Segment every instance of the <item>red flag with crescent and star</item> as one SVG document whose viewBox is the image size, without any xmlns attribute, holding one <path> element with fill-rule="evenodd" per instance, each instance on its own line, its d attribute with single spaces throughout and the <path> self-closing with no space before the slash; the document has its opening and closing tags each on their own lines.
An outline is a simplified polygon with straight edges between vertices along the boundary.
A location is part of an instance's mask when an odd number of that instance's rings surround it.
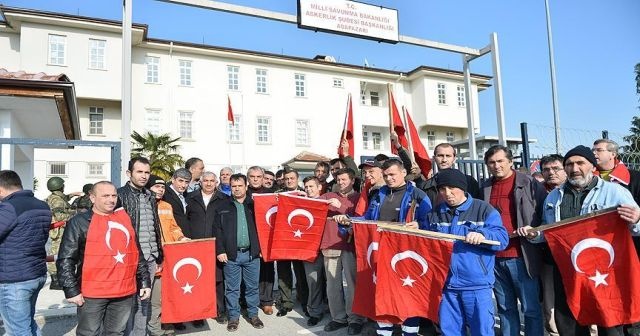
<svg viewBox="0 0 640 336">
<path fill-rule="evenodd" d="M 375 310 L 376 300 L 375 296 L 376 286 L 376 266 L 378 258 L 379 236 L 376 224 L 366 223 L 361 223 L 354 219 L 353 224 L 356 259 L 356 283 L 352 308 L 353 313 L 369 318 L 373 320 L 377 320 Z"/>
<path fill-rule="evenodd" d="M 254 209 L 257 232 L 261 250 L 263 261 L 268 262 L 273 261 L 270 254 L 276 216 L 278 209 L 278 195 L 273 193 L 263 194 L 257 194 L 255 193 L 252 195 L 254 203 Z"/>
<path fill-rule="evenodd" d="M 328 204 L 327 200 L 322 200 L 283 194 L 278 195 L 278 212 L 276 219 L 271 246 L 270 257 L 274 260 L 299 260 L 313 262 L 317 258 L 326 220 L 327 220 Z"/>
<path fill-rule="evenodd" d="M 595 324 L 600 326 L 609 327 L 632 323 L 640 321 L 640 263 L 631 238 L 627 223 L 621 219 L 616 210 L 579 220 L 573 223 L 545 230 L 544 235 L 549 245 L 551 252 L 561 274 L 567 298 L 567 303 L 578 323 L 585 325 Z"/>
<path fill-rule="evenodd" d="M 131 224 L 130 218 L 123 208 L 119 208 L 111 214 L 105 215 L 93 214 L 88 228 L 83 258 L 81 289 L 83 296 L 91 298 L 110 298 L 127 296 L 136 293 L 136 275 L 140 252 L 137 247 L 135 232 Z"/>
<path fill-rule="evenodd" d="M 164 258 L 162 277 L 162 306 L 161 323 L 174 323 L 212 318 L 217 315 L 215 282 L 216 278 L 216 267 L 215 238 L 209 238 L 182 242 L 168 243 L 163 246 Z"/>
<path fill-rule="evenodd" d="M 377 268 L 377 277 L 375 310 L 378 317 L 394 323 L 400 323 L 410 317 L 419 316 L 438 322 L 438 312 L 444 286 L 449 269 L 451 255 L 453 251 L 453 242 L 409 234 L 393 232 L 381 229 Z"/>
</svg>

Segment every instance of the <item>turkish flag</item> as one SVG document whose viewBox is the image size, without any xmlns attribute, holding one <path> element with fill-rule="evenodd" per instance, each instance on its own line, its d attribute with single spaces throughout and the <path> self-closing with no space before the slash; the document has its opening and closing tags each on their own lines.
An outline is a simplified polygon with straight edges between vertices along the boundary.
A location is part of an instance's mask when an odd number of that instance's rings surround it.
<svg viewBox="0 0 640 336">
<path fill-rule="evenodd" d="M 640 321 L 640 263 L 632 242 L 631 236 L 626 222 L 620 218 L 616 210 L 580 220 L 573 223 L 545 230 L 544 234 L 562 277 L 568 303 L 573 315 L 581 325 L 595 324 L 600 326 L 609 327 Z"/>
<path fill-rule="evenodd" d="M 278 197 L 278 211 L 271 244 L 270 258 L 273 260 L 301 260 L 311 262 L 315 261 L 318 254 L 322 236 L 327 218 L 328 205 L 327 201 L 291 195 L 281 194 Z"/>
<path fill-rule="evenodd" d="M 398 141 L 404 148 L 408 148 L 408 141 L 406 135 L 406 131 L 398 110 L 393 94 L 390 87 L 388 91 L 389 95 L 390 101 L 389 105 L 391 122 L 393 129 L 398 136 Z M 391 146 L 392 153 L 397 155 L 398 152 L 395 146 Z"/>
<path fill-rule="evenodd" d="M 232 106 L 230 101 L 230 97 L 228 95 L 228 116 L 227 114 L 228 122 L 230 122 L 232 126 L 233 125 L 235 126 L 234 116 L 233 113 Z"/>
<path fill-rule="evenodd" d="M 263 194 L 254 194 L 253 195 L 255 219 L 260 246 L 263 260 L 266 262 L 273 261 L 270 255 L 276 215 L 278 211 L 278 195 L 273 193 Z"/>
<path fill-rule="evenodd" d="M 356 259 L 356 268 L 357 272 L 352 309 L 353 313 L 369 318 L 377 321 L 377 317 L 375 312 L 376 300 L 375 294 L 376 290 L 376 268 L 378 257 L 379 235 L 376 224 L 366 223 L 361 223 L 354 220 L 353 224 Z"/>
<path fill-rule="evenodd" d="M 348 95 L 347 108 L 343 128 L 338 146 L 338 156 L 341 157 L 347 156 L 354 157 L 354 140 L 353 133 L 354 135 L 353 118 L 353 114 L 351 94 Z M 342 141 L 347 140 L 349 147 L 349 153 L 343 153 L 342 148 Z"/>
<path fill-rule="evenodd" d="M 403 321 L 410 317 L 419 316 L 438 322 L 438 312 L 444 286 L 449 269 L 451 255 L 453 250 L 453 242 L 408 234 L 388 231 L 381 229 L 380 234 L 379 253 L 377 267 L 376 303 L 375 307 L 377 316 L 396 323 Z"/>
<path fill-rule="evenodd" d="M 216 279 L 215 246 L 215 239 L 201 239 L 184 242 L 167 243 L 163 246 L 164 256 L 162 276 L 162 310 L 161 319 L 162 323 L 174 323 L 211 318 L 217 316 L 215 283 Z"/>
<path fill-rule="evenodd" d="M 414 159 L 421 171 L 424 176 L 427 177 L 432 167 L 432 163 L 429 156 L 427 151 L 424 146 L 420 138 L 416 128 L 407 110 L 403 108 L 407 125 L 409 132 L 410 141 L 412 150 L 414 155 Z"/>
</svg>

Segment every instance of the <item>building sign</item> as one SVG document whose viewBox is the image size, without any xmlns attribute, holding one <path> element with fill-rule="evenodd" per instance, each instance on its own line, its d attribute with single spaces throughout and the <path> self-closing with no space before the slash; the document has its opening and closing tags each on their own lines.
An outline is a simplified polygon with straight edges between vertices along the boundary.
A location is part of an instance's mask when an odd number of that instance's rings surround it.
<svg viewBox="0 0 640 336">
<path fill-rule="evenodd" d="M 299 28 L 324 31 L 388 42 L 393 43 L 397 43 L 399 39 L 398 21 L 397 10 L 346 0 L 298 0 L 298 24 Z"/>
</svg>

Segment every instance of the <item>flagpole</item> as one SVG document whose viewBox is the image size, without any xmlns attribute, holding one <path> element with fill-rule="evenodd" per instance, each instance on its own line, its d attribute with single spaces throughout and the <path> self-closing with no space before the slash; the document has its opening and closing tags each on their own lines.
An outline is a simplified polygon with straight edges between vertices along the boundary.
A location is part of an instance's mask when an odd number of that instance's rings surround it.
<svg viewBox="0 0 640 336">
<path fill-rule="evenodd" d="M 233 144 L 233 142 L 231 140 L 231 128 L 229 128 L 229 120 L 227 120 L 227 129 L 228 137 L 227 135 L 228 143 L 228 161 L 227 165 L 224 165 L 223 163 L 223 167 L 226 167 L 228 164 L 230 167 L 232 158 L 231 152 L 232 152 L 231 148 Z M 230 97 L 228 93 L 227 95 L 228 101 L 227 111 L 228 110 L 230 105 L 231 105 L 230 101 Z M 235 118 L 234 121 L 235 123 Z"/>
<path fill-rule="evenodd" d="M 341 140 L 339 146 L 341 149 L 342 147 L 342 142 L 344 142 L 346 140 L 347 136 L 347 129 L 349 114 L 349 107 L 351 98 L 351 94 L 349 93 L 345 112 L 345 116 L 344 120 L 343 129 Z"/>
<path fill-rule="evenodd" d="M 393 97 L 392 90 L 392 86 L 389 82 L 387 85 L 388 91 L 388 105 L 389 125 L 389 134 L 391 137 L 391 134 L 394 130 L 393 118 L 392 111 L 393 106 L 392 108 L 393 103 L 392 101 Z"/>
<path fill-rule="evenodd" d="M 458 235 L 449 234 L 433 231 L 417 229 L 406 228 L 403 223 L 383 222 L 378 222 L 378 229 L 395 232 L 414 235 L 429 238 L 441 239 L 454 240 L 466 240 L 466 237 Z M 500 242 L 499 241 L 483 239 L 481 243 L 489 245 L 499 246 Z"/>
<path fill-rule="evenodd" d="M 614 206 L 582 215 L 562 220 L 554 223 L 543 225 L 530 229 L 528 232 L 542 232 L 546 230 L 559 227 L 564 226 L 589 218 L 617 211 L 617 206 Z M 514 238 L 520 236 L 515 232 L 509 234 L 509 238 Z"/>
<path fill-rule="evenodd" d="M 409 154 L 412 161 L 412 165 L 415 161 L 415 154 L 413 150 L 413 146 L 411 134 L 408 123 L 407 119 L 407 115 L 408 111 L 403 104 L 402 108 L 403 112 L 404 122 L 405 132 L 407 132 L 409 136 L 407 138 L 408 142 L 408 146 L 407 150 Z"/>
</svg>

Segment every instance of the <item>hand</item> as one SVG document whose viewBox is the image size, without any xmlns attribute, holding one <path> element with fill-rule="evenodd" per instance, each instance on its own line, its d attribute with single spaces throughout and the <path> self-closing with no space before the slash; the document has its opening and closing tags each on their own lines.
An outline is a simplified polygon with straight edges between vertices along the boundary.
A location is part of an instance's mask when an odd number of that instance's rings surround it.
<svg viewBox="0 0 640 336">
<path fill-rule="evenodd" d="M 390 140 L 392 144 L 393 145 L 395 146 L 398 142 L 398 136 L 396 132 L 394 131 L 393 130 L 390 134 Z"/>
<path fill-rule="evenodd" d="M 478 245 L 486 238 L 481 233 L 475 232 L 470 232 L 466 235 L 465 239 L 465 243 L 466 242 L 473 245 Z"/>
<path fill-rule="evenodd" d="M 332 198 L 328 200 L 329 204 L 330 205 L 336 208 L 340 208 L 341 206 L 341 202 L 336 198 Z"/>
<path fill-rule="evenodd" d="M 162 264 L 157 264 L 156 269 L 156 273 L 158 273 L 162 272 L 163 267 Z"/>
<path fill-rule="evenodd" d="M 348 156 L 349 152 L 349 142 L 345 139 L 343 139 L 341 143 L 342 155 L 344 156 Z"/>
<path fill-rule="evenodd" d="M 630 224 L 634 224 L 637 223 L 640 219 L 640 209 L 634 206 L 630 205 L 622 205 L 617 208 L 617 211 L 621 218 Z"/>
<path fill-rule="evenodd" d="M 82 306 L 84 303 L 85 302 L 83 297 L 82 294 L 79 294 L 75 296 L 66 300 L 69 302 L 75 304 L 78 306 Z"/>
<path fill-rule="evenodd" d="M 178 240 L 180 241 L 190 241 L 191 239 L 187 237 L 183 237 Z"/>
<path fill-rule="evenodd" d="M 421 172 L 421 170 L 418 165 L 414 163 L 411 168 L 410 173 L 415 175 L 419 175 Z"/>
<path fill-rule="evenodd" d="M 414 229 L 419 229 L 419 224 L 415 221 L 411 221 L 413 222 L 406 223 L 404 226 L 405 228 Z"/>
<path fill-rule="evenodd" d="M 217 256 L 218 261 L 222 262 L 223 263 L 227 263 L 228 261 L 227 255 L 226 253 L 222 253 Z"/>
<path fill-rule="evenodd" d="M 143 289 L 140 289 L 139 297 L 140 295 L 140 300 L 145 300 L 149 298 L 151 294 L 151 288 L 141 288 Z"/>
<path fill-rule="evenodd" d="M 517 233 L 519 236 L 524 237 L 528 239 L 532 239 L 538 236 L 538 232 L 532 232 L 532 227 L 528 225 L 527 226 L 521 227 L 517 229 L 514 233 Z"/>
<path fill-rule="evenodd" d="M 344 215 L 335 215 L 334 217 L 333 215 L 333 220 L 337 222 L 338 224 L 343 225 L 348 225 L 350 222 L 350 220 L 348 216 Z"/>
</svg>

